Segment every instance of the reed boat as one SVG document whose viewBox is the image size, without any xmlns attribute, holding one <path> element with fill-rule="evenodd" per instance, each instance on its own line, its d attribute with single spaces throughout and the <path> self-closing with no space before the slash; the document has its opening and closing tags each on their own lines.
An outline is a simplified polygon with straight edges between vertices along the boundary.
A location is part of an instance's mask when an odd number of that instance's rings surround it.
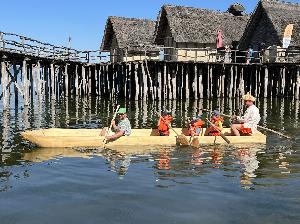
<svg viewBox="0 0 300 224">
<path fill-rule="evenodd" d="M 99 136 L 101 129 L 70 129 L 52 128 L 50 129 L 30 130 L 22 132 L 21 134 L 24 139 L 34 144 L 38 147 L 45 148 L 63 148 L 86 147 L 103 147 L 104 136 Z M 115 141 L 109 142 L 104 146 L 109 148 L 131 146 L 152 146 L 156 147 L 163 146 L 174 146 L 178 145 L 176 134 L 171 132 L 170 136 L 159 136 L 158 129 L 132 129 L 132 134 L 129 136 L 124 136 Z M 227 136 L 231 144 L 266 144 L 266 136 L 260 132 L 258 132 L 251 136 Z M 216 137 L 212 136 L 200 136 L 196 138 L 200 145 L 215 144 L 228 144 L 219 136 Z M 176 132 L 187 135 L 188 130 L 184 128 L 175 128 Z M 229 128 L 225 128 L 225 132 L 229 132 Z"/>
</svg>

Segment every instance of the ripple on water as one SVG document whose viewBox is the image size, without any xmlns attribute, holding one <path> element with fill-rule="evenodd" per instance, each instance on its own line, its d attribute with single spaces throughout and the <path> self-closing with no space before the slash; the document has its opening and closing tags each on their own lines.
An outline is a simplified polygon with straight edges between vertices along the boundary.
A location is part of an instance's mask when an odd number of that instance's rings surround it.
<svg viewBox="0 0 300 224">
<path fill-rule="evenodd" d="M 5 223 L 130 223 L 197 223 L 201 222 L 208 223 L 294 223 L 300 220 L 299 209 L 300 160 L 299 115 L 294 102 L 286 100 L 277 102 L 259 101 L 258 105 L 261 110 L 263 124 L 292 136 L 297 136 L 295 141 L 284 140 L 273 134 L 268 134 L 267 146 L 250 145 L 234 146 L 207 146 L 199 148 L 166 148 L 154 149 L 141 153 L 141 149 L 137 147 L 137 152 L 125 153 L 107 149 L 37 149 L 21 140 L 20 133 L 23 129 L 57 127 L 80 128 L 99 128 L 108 123 L 113 110 L 113 104 L 109 101 L 101 100 L 97 98 L 71 98 L 52 103 L 45 101 L 42 107 L 37 106 L 4 112 L 0 116 L 1 145 L 0 188 L 0 219 Z M 156 120 L 155 113 L 150 112 L 162 108 L 176 111 L 174 126 L 182 126 L 185 118 L 193 116 L 197 107 L 210 104 L 226 113 L 234 110 L 230 101 L 214 101 L 208 102 L 201 100 L 194 102 L 159 102 L 128 102 L 130 120 L 134 127 L 138 128 L 155 126 Z M 283 106 L 290 110 L 280 110 Z"/>
</svg>

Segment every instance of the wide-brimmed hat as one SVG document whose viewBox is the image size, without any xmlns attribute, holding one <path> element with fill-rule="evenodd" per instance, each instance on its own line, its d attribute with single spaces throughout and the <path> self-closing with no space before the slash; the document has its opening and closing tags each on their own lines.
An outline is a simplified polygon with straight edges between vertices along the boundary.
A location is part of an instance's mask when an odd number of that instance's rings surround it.
<svg viewBox="0 0 300 224">
<path fill-rule="evenodd" d="M 245 101 L 250 101 L 255 102 L 256 100 L 256 98 L 249 93 L 251 92 L 249 92 L 241 98 Z"/>
<path fill-rule="evenodd" d="M 126 112 L 126 108 L 119 108 L 118 112 L 116 113 L 121 114 L 126 114 L 127 110 Z"/>
</svg>

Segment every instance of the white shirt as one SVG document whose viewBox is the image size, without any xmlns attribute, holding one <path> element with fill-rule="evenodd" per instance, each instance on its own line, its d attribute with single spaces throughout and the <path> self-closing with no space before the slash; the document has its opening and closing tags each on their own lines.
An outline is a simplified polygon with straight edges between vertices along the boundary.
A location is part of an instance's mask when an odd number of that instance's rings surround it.
<svg viewBox="0 0 300 224">
<path fill-rule="evenodd" d="M 252 106 L 248 107 L 244 115 L 239 119 L 244 122 L 244 127 L 247 128 L 251 128 L 253 134 L 254 133 L 257 131 L 257 126 L 261 118 L 259 113 L 259 109 L 254 105 L 250 105 Z"/>
</svg>

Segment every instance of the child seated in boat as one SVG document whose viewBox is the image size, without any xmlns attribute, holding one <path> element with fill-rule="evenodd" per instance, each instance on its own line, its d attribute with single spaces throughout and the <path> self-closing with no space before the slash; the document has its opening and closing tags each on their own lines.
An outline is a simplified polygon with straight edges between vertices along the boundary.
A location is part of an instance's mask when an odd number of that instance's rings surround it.
<svg viewBox="0 0 300 224">
<path fill-rule="evenodd" d="M 190 121 L 189 126 L 189 135 L 193 137 L 196 136 L 204 135 L 203 134 L 203 125 L 206 124 L 202 121 L 201 116 L 198 115 Z"/>
<path fill-rule="evenodd" d="M 117 113 L 119 118 L 117 124 L 115 120 L 112 120 L 112 129 L 113 133 L 107 133 L 110 135 L 105 137 L 108 141 L 112 141 L 117 139 L 123 136 L 129 136 L 131 133 L 131 125 L 129 120 L 127 117 L 127 113 L 126 108 L 120 108 Z M 105 136 L 107 131 L 107 128 L 104 128 L 101 133 L 100 135 L 103 136 Z"/>
<path fill-rule="evenodd" d="M 164 111 L 166 112 L 163 112 L 159 119 L 157 126 L 158 126 L 158 129 L 160 136 L 169 136 L 170 134 L 170 127 L 171 123 L 173 120 L 173 118 L 170 112 Z"/>
<path fill-rule="evenodd" d="M 208 136 L 220 136 L 219 130 L 220 131 L 224 130 L 223 129 L 223 124 L 224 120 L 222 116 L 221 118 L 219 111 L 215 110 L 212 114 L 211 123 L 215 125 L 216 127 L 216 128 L 212 126 L 210 126 L 210 127 L 206 129 L 205 135 Z"/>
</svg>

